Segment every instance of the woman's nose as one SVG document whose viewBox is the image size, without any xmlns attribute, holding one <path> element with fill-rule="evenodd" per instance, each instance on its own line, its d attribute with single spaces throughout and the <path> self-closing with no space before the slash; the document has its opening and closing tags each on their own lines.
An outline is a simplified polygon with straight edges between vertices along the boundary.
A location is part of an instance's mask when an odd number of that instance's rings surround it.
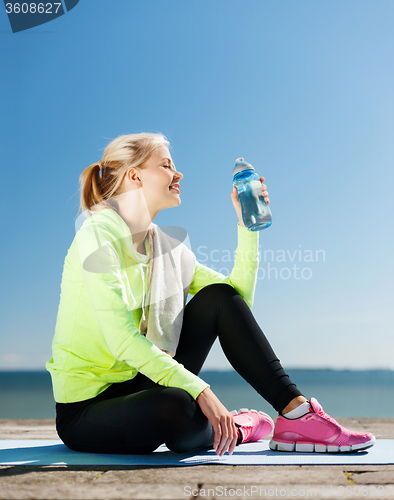
<svg viewBox="0 0 394 500">
<path fill-rule="evenodd" d="M 181 180 L 183 178 L 183 174 L 181 172 L 177 171 L 176 170 L 175 177 L 178 179 L 176 180 Z"/>
</svg>

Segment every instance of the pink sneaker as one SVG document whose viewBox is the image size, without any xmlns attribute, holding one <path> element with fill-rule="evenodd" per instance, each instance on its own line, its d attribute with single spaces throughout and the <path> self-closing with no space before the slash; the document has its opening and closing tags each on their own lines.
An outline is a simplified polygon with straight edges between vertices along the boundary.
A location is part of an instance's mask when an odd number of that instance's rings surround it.
<svg viewBox="0 0 394 500">
<path fill-rule="evenodd" d="M 303 416 L 293 420 L 280 415 L 276 422 L 273 437 L 269 444 L 270 449 L 276 451 L 317 452 L 327 452 L 332 453 L 357 451 L 366 449 L 374 445 L 375 441 L 375 437 L 370 433 L 354 432 L 343 427 L 330 416 L 326 414 L 321 406 L 315 398 L 311 398 L 309 402 L 311 406 L 309 412 Z"/>
<path fill-rule="evenodd" d="M 274 425 L 274 423 L 270 416 L 260 411 L 260 412 L 243 408 L 238 411 L 231 411 L 236 425 L 239 429 L 242 439 L 237 444 L 249 442 L 255 442 L 262 439 L 272 432 Z"/>
</svg>

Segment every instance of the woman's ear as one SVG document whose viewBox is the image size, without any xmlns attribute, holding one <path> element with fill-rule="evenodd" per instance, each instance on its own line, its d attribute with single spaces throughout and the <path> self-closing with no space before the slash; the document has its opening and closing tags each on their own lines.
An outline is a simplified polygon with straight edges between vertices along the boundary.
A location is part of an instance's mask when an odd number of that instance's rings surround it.
<svg viewBox="0 0 394 500">
<path fill-rule="evenodd" d="M 126 177 L 131 181 L 140 181 L 141 183 L 141 179 L 139 175 L 139 171 L 138 170 L 134 168 L 130 168 L 127 172 Z"/>
</svg>

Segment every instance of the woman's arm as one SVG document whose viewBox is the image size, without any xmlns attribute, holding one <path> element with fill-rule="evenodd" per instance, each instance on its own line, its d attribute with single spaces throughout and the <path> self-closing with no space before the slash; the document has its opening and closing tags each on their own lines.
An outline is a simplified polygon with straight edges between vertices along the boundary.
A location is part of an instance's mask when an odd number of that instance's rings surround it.
<svg viewBox="0 0 394 500">
<path fill-rule="evenodd" d="M 228 277 L 207 267 L 197 261 L 194 276 L 189 291 L 190 295 L 194 295 L 200 290 L 209 284 L 218 283 L 225 283 L 229 284 L 239 292 L 249 306 L 252 308 L 257 277 L 259 261 L 259 232 L 246 230 L 242 220 L 242 209 L 237 194 L 237 190 L 234 186 L 231 196 L 232 202 L 238 218 L 238 242 L 233 269 Z M 265 177 L 260 177 L 262 190 L 265 201 L 269 204 L 268 192 L 266 190 L 266 186 L 263 182 Z"/>
<path fill-rule="evenodd" d="M 192 282 L 189 289 L 189 294 L 194 295 L 205 286 L 215 283 L 226 283 L 230 285 L 238 291 L 251 308 L 253 303 L 259 260 L 258 248 L 259 240 L 259 233 L 250 231 L 245 228 L 238 225 L 238 245 L 236 251 L 234 265 L 230 275 L 226 276 L 202 264 L 197 261 Z"/>
</svg>

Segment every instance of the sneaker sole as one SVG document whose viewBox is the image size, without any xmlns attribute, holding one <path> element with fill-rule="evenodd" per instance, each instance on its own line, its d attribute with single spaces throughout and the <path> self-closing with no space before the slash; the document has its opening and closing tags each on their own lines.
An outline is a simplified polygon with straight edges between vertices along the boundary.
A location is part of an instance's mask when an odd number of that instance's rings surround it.
<svg viewBox="0 0 394 500">
<path fill-rule="evenodd" d="M 314 452 L 319 453 L 349 453 L 366 449 L 372 447 L 376 441 L 375 436 L 372 439 L 364 443 L 353 445 L 342 446 L 318 444 L 317 443 L 285 442 L 271 440 L 269 443 L 269 448 L 273 451 L 296 452 L 305 452 L 310 453 Z"/>
</svg>

